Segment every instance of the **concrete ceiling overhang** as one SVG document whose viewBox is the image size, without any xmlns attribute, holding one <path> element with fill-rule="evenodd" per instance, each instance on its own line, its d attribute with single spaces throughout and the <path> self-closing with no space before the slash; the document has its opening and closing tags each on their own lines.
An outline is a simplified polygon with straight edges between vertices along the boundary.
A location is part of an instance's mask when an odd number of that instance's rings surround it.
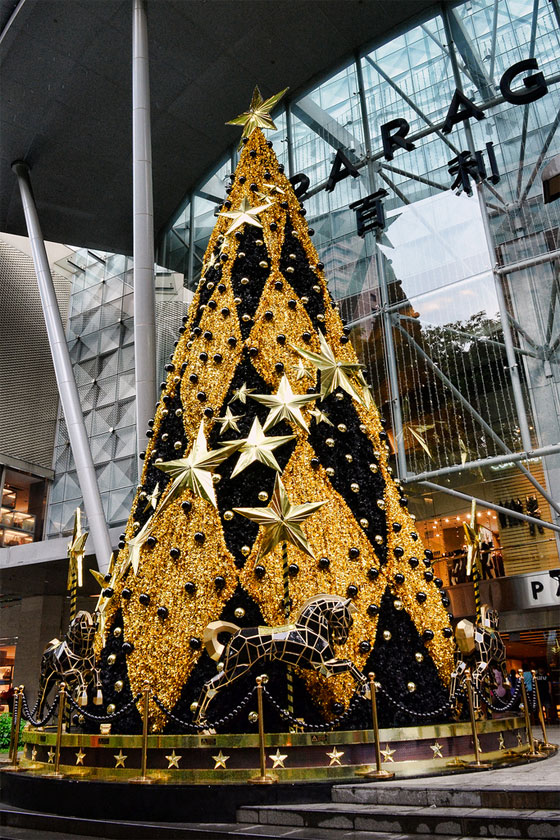
<svg viewBox="0 0 560 840">
<path fill-rule="evenodd" d="M 132 239 L 131 126 L 131 0 L 0 0 L 1 147 L 0 168 L 0 230 L 24 235 L 25 227 L 18 191 L 10 165 L 17 158 L 28 160 L 44 235 L 48 240 L 130 254 Z M 425 14 L 433 0 L 228 0 L 148 0 L 155 234 L 170 220 L 185 195 L 239 135 L 239 130 L 223 123 L 246 108 L 256 82 L 266 97 L 289 85 L 295 91 L 352 56 L 357 49 L 381 39 Z"/>
</svg>

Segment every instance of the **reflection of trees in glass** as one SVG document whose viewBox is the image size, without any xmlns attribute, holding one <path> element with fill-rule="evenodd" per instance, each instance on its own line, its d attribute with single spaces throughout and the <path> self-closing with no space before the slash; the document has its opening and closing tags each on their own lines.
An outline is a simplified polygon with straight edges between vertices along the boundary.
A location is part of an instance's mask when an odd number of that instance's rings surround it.
<svg viewBox="0 0 560 840">
<path fill-rule="evenodd" d="M 466 318 L 441 326 L 422 326 L 411 305 L 400 312 L 399 325 L 411 337 L 410 341 L 397 327 L 393 330 L 403 422 L 402 432 L 410 471 L 418 472 L 499 454 L 495 444 L 468 410 L 434 372 L 434 365 L 449 379 L 467 401 L 489 424 L 508 446 L 518 450 L 520 445 L 500 320 L 481 311 Z M 377 403 L 390 423 L 390 393 L 383 337 L 380 320 L 376 318 L 373 323 L 364 325 L 354 331 L 352 339 L 360 357 L 367 366 Z M 424 359 L 415 344 L 427 354 L 432 364 Z M 391 429 L 393 447 L 397 430 Z"/>
</svg>

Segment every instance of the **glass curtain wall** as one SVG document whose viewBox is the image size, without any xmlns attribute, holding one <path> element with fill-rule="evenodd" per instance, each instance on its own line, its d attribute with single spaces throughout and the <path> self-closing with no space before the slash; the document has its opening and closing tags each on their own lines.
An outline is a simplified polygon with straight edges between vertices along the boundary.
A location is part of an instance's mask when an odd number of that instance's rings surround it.
<svg viewBox="0 0 560 840">
<path fill-rule="evenodd" d="M 335 298 L 352 330 L 352 338 L 367 369 L 377 404 L 388 423 L 399 477 L 406 482 L 419 528 L 436 555 L 438 573 L 447 585 L 466 581 L 466 556 L 463 523 L 470 518 L 470 504 L 418 481 L 423 479 L 505 507 L 505 514 L 480 504 L 476 515 L 483 530 L 485 578 L 558 567 L 557 534 L 509 515 L 508 511 L 559 522 L 555 499 L 560 499 L 560 455 L 555 452 L 518 463 L 501 456 L 559 443 L 560 325 L 558 293 L 560 246 L 560 201 L 544 205 L 540 175 L 543 165 L 560 152 L 558 85 L 560 78 L 560 11 L 556 0 L 475 0 L 459 4 L 442 4 L 441 11 L 392 39 L 364 52 L 308 91 L 288 99 L 275 117 L 274 147 L 289 174 L 306 173 L 311 183 L 305 202 L 309 222 Z M 201 259 L 236 155 L 233 150 L 188 198 L 160 240 L 160 261 L 170 267 L 186 266 L 191 289 L 197 285 Z M 504 100 L 498 83 L 512 63 L 534 57 L 548 84 L 549 94 L 532 103 L 516 106 Z M 491 142 L 500 181 L 465 190 L 453 189 L 449 163 L 461 153 L 480 151 L 490 174 L 487 144 Z M 348 205 L 380 188 L 385 188 L 386 228 L 379 235 L 356 236 L 356 217 Z M 482 110 L 485 118 L 461 123 L 446 135 L 441 130 L 456 87 Z M 398 118 L 408 120 L 412 151 L 397 149 L 389 162 L 384 156 L 380 126 Z M 323 189 L 338 149 L 359 169 L 359 178 L 347 177 L 330 193 Z M 513 85 L 520 89 L 525 71 Z"/>
</svg>

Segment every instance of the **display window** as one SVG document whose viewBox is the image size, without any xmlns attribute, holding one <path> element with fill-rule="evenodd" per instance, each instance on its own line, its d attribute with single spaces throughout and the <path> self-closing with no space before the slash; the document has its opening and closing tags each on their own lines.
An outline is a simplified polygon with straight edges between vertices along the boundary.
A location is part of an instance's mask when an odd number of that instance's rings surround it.
<svg viewBox="0 0 560 840">
<path fill-rule="evenodd" d="M 45 479 L 5 467 L 3 478 L 0 512 L 0 547 L 9 547 L 25 544 L 41 538 L 47 483 Z"/>
<path fill-rule="evenodd" d="M 7 641 L 0 645 L 0 714 L 7 712 L 11 712 L 13 701 L 13 677 L 16 646 L 15 642 L 11 643 Z"/>
</svg>

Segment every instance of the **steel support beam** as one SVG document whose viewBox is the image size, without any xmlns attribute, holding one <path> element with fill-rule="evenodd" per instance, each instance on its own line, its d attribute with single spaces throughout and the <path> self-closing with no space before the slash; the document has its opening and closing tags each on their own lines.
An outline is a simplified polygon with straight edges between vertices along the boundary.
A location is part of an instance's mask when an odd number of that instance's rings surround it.
<svg viewBox="0 0 560 840">
<path fill-rule="evenodd" d="M 555 249 L 557 250 L 547 252 L 512 263 L 502 266 L 496 266 L 494 270 L 496 274 L 503 275 L 510 274 L 537 265 L 547 262 L 551 262 L 556 259 L 560 259 L 560 249 Z"/>
<path fill-rule="evenodd" d="M 558 532 L 560 532 L 560 527 L 544 520 L 534 518 L 525 514 L 517 512 L 480 498 L 474 497 L 451 488 L 444 487 L 438 484 L 423 480 L 420 484 L 434 491 L 440 491 L 444 493 L 461 499 L 470 502 L 474 501 L 478 504 L 517 519 Z"/>
<path fill-rule="evenodd" d="M 31 185 L 28 165 L 22 161 L 17 161 L 11 166 L 17 177 L 32 255 L 58 389 L 78 478 L 99 569 L 103 572 L 107 570 L 112 552 L 112 547 L 105 518 L 80 402 L 60 313 Z"/>
<path fill-rule="evenodd" d="M 435 374 L 451 391 L 454 395 L 498 446 L 504 452 L 509 455 L 513 454 L 509 448 L 476 410 L 461 393 L 451 381 L 437 366 L 429 356 L 406 330 L 397 322 L 396 327 L 407 339 L 423 359 L 428 363 Z M 560 506 L 547 491 L 530 472 L 530 471 L 517 461 L 517 466 L 535 488 L 546 500 L 557 513 L 560 514 Z"/>
<path fill-rule="evenodd" d="M 560 443 L 532 450 L 529 452 L 511 453 L 470 461 L 416 474 L 409 473 L 403 481 L 406 482 L 423 481 L 431 478 L 435 478 L 465 471 L 479 469 L 485 467 L 513 463 L 521 461 L 543 458 L 549 455 L 560 454 Z"/>
<path fill-rule="evenodd" d="M 146 7 L 146 0 L 133 0 L 132 43 L 132 136 L 133 158 L 133 258 L 135 374 L 136 392 L 137 452 L 142 451 L 145 445 L 145 433 L 157 399 L 154 258 L 152 172 L 148 43 Z M 140 475 L 143 462 L 139 462 Z"/>
</svg>

